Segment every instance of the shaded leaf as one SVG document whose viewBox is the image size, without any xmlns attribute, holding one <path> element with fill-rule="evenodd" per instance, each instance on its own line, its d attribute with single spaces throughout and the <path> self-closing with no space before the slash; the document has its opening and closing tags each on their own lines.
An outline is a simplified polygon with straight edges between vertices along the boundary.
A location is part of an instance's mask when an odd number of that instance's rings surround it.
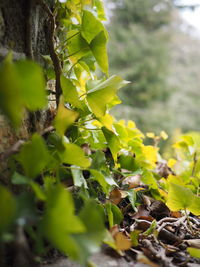
<svg viewBox="0 0 200 267">
<path fill-rule="evenodd" d="M 60 79 L 61 79 L 61 84 L 64 100 L 64 101 L 69 103 L 73 105 L 75 107 L 80 108 L 81 106 L 81 101 L 79 100 L 79 96 L 75 86 L 74 85 L 70 79 L 68 79 L 62 75 Z"/>
<path fill-rule="evenodd" d="M 13 221 L 15 216 L 16 208 L 16 204 L 14 196 L 4 187 L 0 185 L 0 208 L 1 212 L 0 221 L 0 235 L 6 230 Z"/>
<path fill-rule="evenodd" d="M 73 168 L 73 165 L 71 169 L 73 179 L 74 185 L 79 187 L 84 186 L 86 188 L 87 188 L 87 184 L 82 172 L 82 170 L 75 168 Z"/>
<path fill-rule="evenodd" d="M 45 167 L 48 163 L 50 158 L 49 153 L 43 140 L 42 137 L 37 134 L 34 134 L 29 142 L 25 143 L 22 147 L 19 154 L 17 155 L 17 159 L 21 164 L 22 165 L 24 170 L 27 177 L 34 178 L 41 173 L 41 172 Z"/>
<path fill-rule="evenodd" d="M 50 188 L 49 189 L 47 196 L 46 208 L 45 215 L 42 222 L 42 229 L 43 233 L 48 240 L 58 249 L 71 257 L 75 259 L 78 257 L 79 251 L 79 247 L 76 241 L 68 234 L 83 232 L 86 230 L 84 225 L 78 217 L 73 213 L 75 212 L 74 207 L 73 200 L 71 195 L 62 185 L 58 185 Z"/>
</svg>

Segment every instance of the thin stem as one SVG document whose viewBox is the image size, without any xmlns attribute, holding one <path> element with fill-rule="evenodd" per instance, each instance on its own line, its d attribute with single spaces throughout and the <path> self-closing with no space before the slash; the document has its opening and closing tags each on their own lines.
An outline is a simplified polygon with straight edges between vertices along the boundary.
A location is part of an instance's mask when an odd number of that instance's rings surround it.
<svg viewBox="0 0 200 267">
<path fill-rule="evenodd" d="M 195 172 L 197 161 L 197 153 L 196 152 L 194 153 L 193 162 L 192 175 L 193 178 L 195 176 Z"/>
<path fill-rule="evenodd" d="M 194 232 L 192 228 L 188 214 L 186 210 L 187 209 L 184 210 L 185 212 L 188 225 L 189 228 L 192 234 L 194 234 Z"/>
</svg>

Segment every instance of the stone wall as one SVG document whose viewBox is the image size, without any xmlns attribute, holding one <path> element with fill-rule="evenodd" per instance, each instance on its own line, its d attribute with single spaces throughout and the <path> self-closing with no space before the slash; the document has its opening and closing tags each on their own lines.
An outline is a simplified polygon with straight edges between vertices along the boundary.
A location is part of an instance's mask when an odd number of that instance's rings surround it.
<svg viewBox="0 0 200 267">
<path fill-rule="evenodd" d="M 48 49 L 45 38 L 46 26 L 45 26 L 47 17 L 46 13 L 42 9 L 41 7 L 35 4 L 37 2 L 34 0 L 0 0 L 0 62 L 7 55 L 9 51 L 12 51 L 14 60 L 18 60 L 29 56 L 30 44 L 33 51 L 34 59 L 43 65 L 43 60 L 42 55 L 49 54 Z M 10 127 L 9 123 L 5 120 L 4 116 L 0 114 L 0 154 L 11 147 L 17 140 L 22 139 L 26 139 L 28 136 L 28 127 L 27 120 L 23 120 L 20 130 L 16 132 Z"/>
<path fill-rule="evenodd" d="M 5 56 L 6 52 L 12 50 L 15 52 L 14 55 L 17 59 L 24 56 L 28 54 L 30 40 L 34 56 L 37 61 L 41 61 L 41 56 L 48 53 L 47 46 L 45 40 L 45 21 L 47 17 L 45 13 L 40 6 L 36 5 L 34 0 L 1 0 L 0 3 L 0 54 L 1 58 Z"/>
</svg>

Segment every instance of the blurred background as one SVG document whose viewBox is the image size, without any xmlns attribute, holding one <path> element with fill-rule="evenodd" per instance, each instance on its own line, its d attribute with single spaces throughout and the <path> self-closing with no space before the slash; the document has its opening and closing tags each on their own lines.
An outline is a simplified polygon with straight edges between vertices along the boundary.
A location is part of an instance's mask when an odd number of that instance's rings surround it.
<svg viewBox="0 0 200 267">
<path fill-rule="evenodd" d="M 170 136 L 175 131 L 187 132 L 190 131 L 200 131 L 200 0 L 179 0 L 175 1 L 169 0 L 110 0 L 106 0 L 105 3 L 109 19 L 107 26 L 110 36 L 109 48 L 110 66 L 110 74 L 117 74 L 130 81 L 130 85 L 121 90 L 119 94 L 123 102 L 111 111 L 119 119 L 130 119 L 134 120 L 139 128 L 144 132 L 152 131 L 158 134 L 161 130 L 165 130 Z"/>
</svg>

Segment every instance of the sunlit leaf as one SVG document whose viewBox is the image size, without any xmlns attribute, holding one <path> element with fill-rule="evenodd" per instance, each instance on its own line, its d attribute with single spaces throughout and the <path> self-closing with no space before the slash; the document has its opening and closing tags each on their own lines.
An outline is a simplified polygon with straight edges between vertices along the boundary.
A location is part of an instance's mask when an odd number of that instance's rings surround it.
<svg viewBox="0 0 200 267">
<path fill-rule="evenodd" d="M 103 25 L 100 20 L 95 17 L 92 13 L 86 10 L 84 10 L 83 13 L 82 21 L 82 25 L 81 34 L 84 39 L 90 44 L 93 39 L 102 31 L 106 32 L 106 31 Z"/>
<path fill-rule="evenodd" d="M 195 215 L 200 215 L 200 197 L 195 195 L 193 196 L 193 200 L 192 202 L 188 208 L 188 210 L 194 214 Z"/>
<path fill-rule="evenodd" d="M 99 84 L 95 87 L 87 92 L 87 99 L 89 106 L 94 113 L 97 117 L 101 117 L 105 115 L 106 111 L 107 104 L 114 98 L 118 89 L 124 86 L 124 85 L 128 83 L 120 78 L 121 77 L 115 76 L 111 76 L 110 78 L 103 82 Z"/>
<path fill-rule="evenodd" d="M 99 19 L 103 21 L 106 20 L 106 16 L 104 8 L 104 4 L 102 0 L 95 0 L 93 1 L 97 11 L 98 17 Z"/>
<path fill-rule="evenodd" d="M 90 44 L 90 47 L 93 54 L 96 60 L 102 71 L 108 75 L 108 58 L 106 45 L 107 41 L 107 38 L 104 31 L 101 31 L 92 41 Z"/>
<path fill-rule="evenodd" d="M 146 135 L 148 138 L 155 138 L 155 134 L 152 132 L 147 132 Z"/>
<path fill-rule="evenodd" d="M 141 179 L 143 183 L 149 186 L 150 188 L 154 189 L 158 189 L 158 186 L 156 180 L 153 175 L 152 172 L 145 170 L 144 170 L 142 174 L 142 175 Z"/>
<path fill-rule="evenodd" d="M 162 140 L 166 140 L 168 137 L 167 133 L 165 131 L 161 131 L 160 134 L 160 136 L 164 139 Z"/>
<path fill-rule="evenodd" d="M 60 101 L 56 116 L 54 120 L 54 125 L 57 131 L 60 135 L 64 135 L 67 128 L 75 122 L 79 115 L 79 113 L 73 110 L 66 108 L 62 102 L 63 101 Z"/>
<path fill-rule="evenodd" d="M 177 211 L 183 209 L 187 209 L 191 204 L 193 202 L 194 196 L 191 190 L 187 188 L 176 184 L 170 183 L 169 185 L 169 189 L 167 201 L 167 206 L 173 211 Z"/>
<path fill-rule="evenodd" d="M 189 253 L 191 257 L 200 258 L 200 249 L 189 247 L 188 246 L 187 250 Z"/>
<path fill-rule="evenodd" d="M 64 143 L 65 150 L 59 152 L 62 162 L 73 165 L 76 165 L 85 168 L 89 167 L 91 163 L 90 164 L 90 160 L 84 155 L 84 152 L 78 145 L 70 143 Z"/>
</svg>

